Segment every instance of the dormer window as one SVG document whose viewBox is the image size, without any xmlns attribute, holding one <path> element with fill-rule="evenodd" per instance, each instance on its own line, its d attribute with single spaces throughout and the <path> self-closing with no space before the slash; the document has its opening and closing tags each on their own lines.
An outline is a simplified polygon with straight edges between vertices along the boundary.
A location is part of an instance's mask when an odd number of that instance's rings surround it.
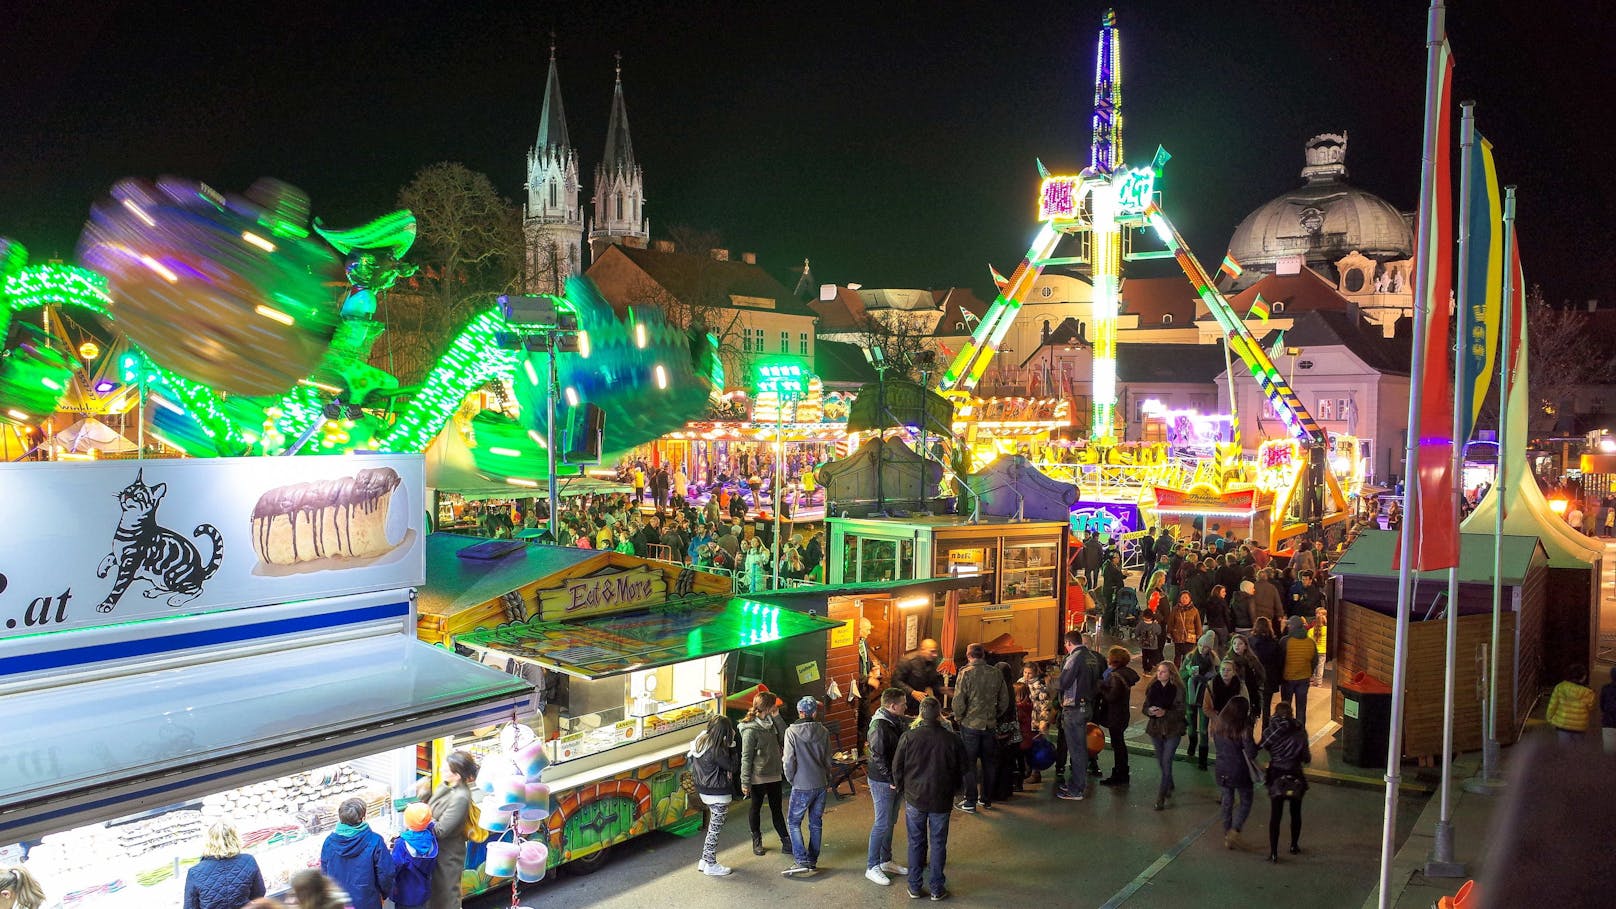
<svg viewBox="0 0 1616 909">
<path fill-rule="evenodd" d="M 1282 301 L 1277 301 L 1270 304 L 1270 309 L 1273 314 L 1283 313 L 1285 310 L 1285 303 Z"/>
<path fill-rule="evenodd" d="M 1162 324 L 1169 325 L 1173 323 L 1173 317 L 1171 313 L 1167 313 L 1162 315 Z"/>
</svg>

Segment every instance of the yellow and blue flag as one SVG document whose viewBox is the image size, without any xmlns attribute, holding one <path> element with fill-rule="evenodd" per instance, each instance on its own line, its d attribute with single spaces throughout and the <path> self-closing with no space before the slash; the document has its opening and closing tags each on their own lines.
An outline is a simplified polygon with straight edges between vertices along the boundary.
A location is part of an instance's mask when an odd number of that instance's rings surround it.
<svg viewBox="0 0 1616 909">
<path fill-rule="evenodd" d="M 1471 156 L 1469 180 L 1470 190 L 1466 299 L 1459 302 L 1468 309 L 1469 336 L 1459 340 L 1463 358 L 1463 380 L 1456 392 L 1463 396 L 1461 432 L 1456 444 L 1464 444 L 1470 437 L 1496 371 L 1501 317 L 1504 262 L 1501 197 L 1491 143 L 1477 133 L 1476 153 Z"/>
</svg>

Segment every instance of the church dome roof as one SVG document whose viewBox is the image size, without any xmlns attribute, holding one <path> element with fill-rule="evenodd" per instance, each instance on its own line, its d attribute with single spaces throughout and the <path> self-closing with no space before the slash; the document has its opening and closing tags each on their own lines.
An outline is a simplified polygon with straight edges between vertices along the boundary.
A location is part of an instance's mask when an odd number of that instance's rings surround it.
<svg viewBox="0 0 1616 909">
<path fill-rule="evenodd" d="M 1245 286 L 1275 271 L 1276 262 L 1283 257 L 1302 256 L 1308 266 L 1324 275 L 1332 275 L 1333 262 L 1355 250 L 1379 262 L 1406 259 L 1413 255 L 1414 238 L 1409 224 L 1398 209 L 1378 196 L 1346 183 L 1346 135 L 1325 134 L 1311 138 L 1306 145 L 1307 166 L 1301 171 L 1305 184 L 1266 203 L 1244 218 L 1233 234 L 1227 249 L 1247 272 L 1235 286 Z"/>
</svg>

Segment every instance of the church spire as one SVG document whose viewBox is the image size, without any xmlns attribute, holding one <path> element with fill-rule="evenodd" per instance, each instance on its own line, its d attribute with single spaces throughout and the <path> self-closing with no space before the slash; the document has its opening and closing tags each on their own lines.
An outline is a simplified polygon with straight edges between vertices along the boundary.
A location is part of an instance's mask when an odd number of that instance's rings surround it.
<svg viewBox="0 0 1616 909">
<path fill-rule="evenodd" d="M 621 81 L 621 52 L 615 55 L 615 85 L 607 137 L 604 162 L 608 170 L 615 173 L 629 173 L 636 167 L 634 158 Z"/>
<path fill-rule="evenodd" d="M 558 76 L 555 39 L 553 32 L 551 36 L 549 66 L 536 147 L 540 151 L 553 147 L 562 148 L 570 148 Z"/>
</svg>

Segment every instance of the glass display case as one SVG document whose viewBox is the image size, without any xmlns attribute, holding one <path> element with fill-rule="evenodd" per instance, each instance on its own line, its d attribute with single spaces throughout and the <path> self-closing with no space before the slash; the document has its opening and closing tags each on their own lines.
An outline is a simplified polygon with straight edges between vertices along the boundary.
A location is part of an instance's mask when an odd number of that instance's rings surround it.
<svg viewBox="0 0 1616 909">
<path fill-rule="evenodd" d="M 711 656 L 591 681 L 570 677 L 544 711 L 551 763 L 560 764 L 683 729 L 704 725 L 718 711 L 723 679 L 724 656 Z"/>
<path fill-rule="evenodd" d="M 1055 541 L 1007 542 L 1003 546 L 1000 576 L 1000 601 L 1054 596 L 1056 585 L 1056 571 L 1059 561 L 1059 544 Z"/>
</svg>

